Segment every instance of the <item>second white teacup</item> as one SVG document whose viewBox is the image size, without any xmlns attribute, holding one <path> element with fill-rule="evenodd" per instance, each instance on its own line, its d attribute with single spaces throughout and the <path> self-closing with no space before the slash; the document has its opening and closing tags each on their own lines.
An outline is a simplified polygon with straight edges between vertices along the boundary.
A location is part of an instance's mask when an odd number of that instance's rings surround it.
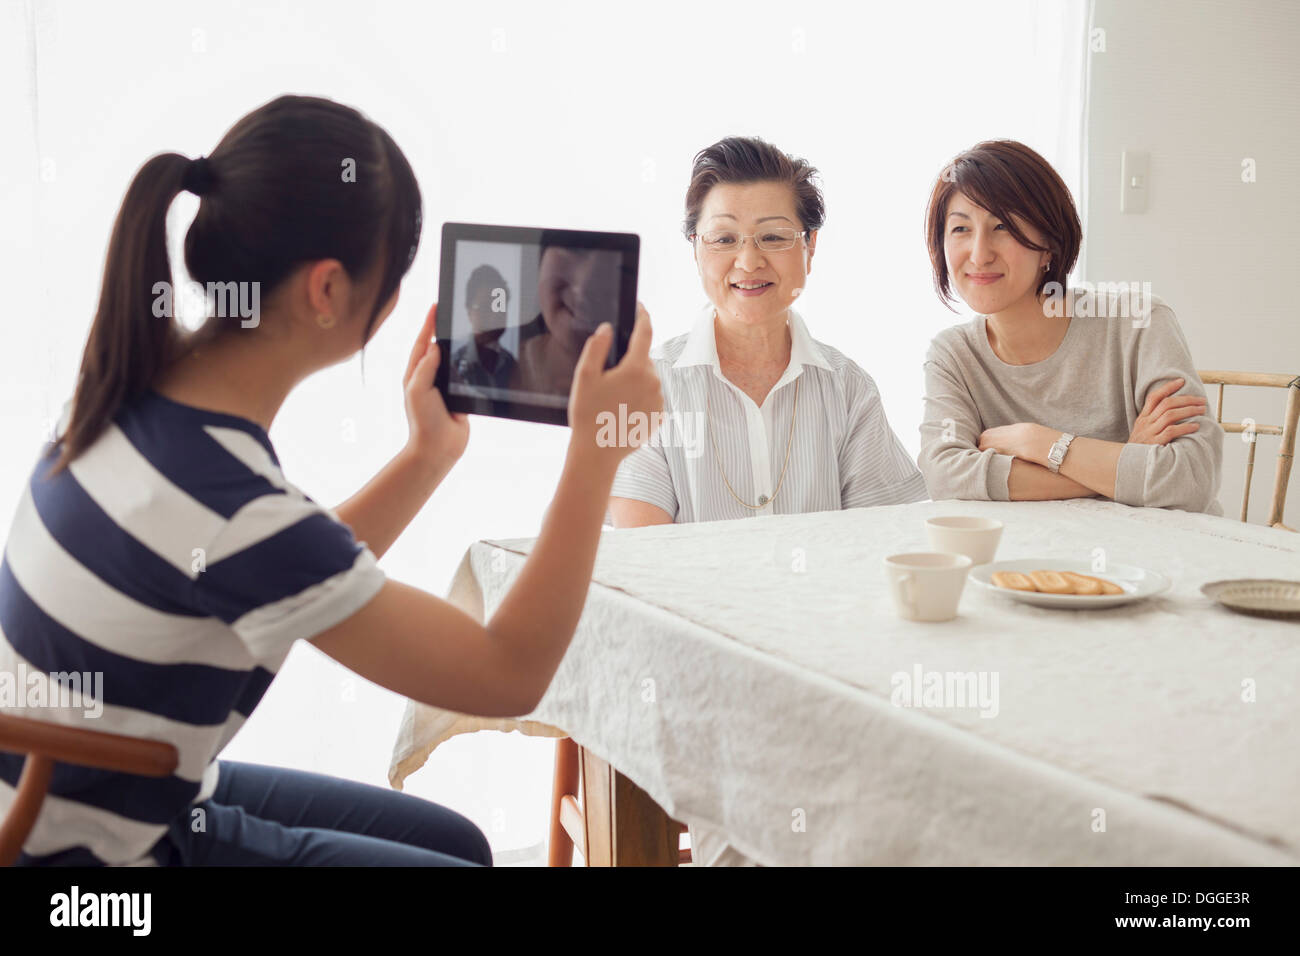
<svg viewBox="0 0 1300 956">
<path fill-rule="evenodd" d="M 930 545 L 935 551 L 968 556 L 975 565 L 993 562 L 1003 530 L 1003 523 L 995 519 L 971 516 L 941 516 L 927 519 L 926 526 Z"/>
<path fill-rule="evenodd" d="M 955 617 L 967 575 L 972 565 L 971 559 L 965 555 L 925 552 L 890 555 L 883 560 L 893 598 L 900 615 L 906 619 L 921 621 L 946 621 Z"/>
</svg>

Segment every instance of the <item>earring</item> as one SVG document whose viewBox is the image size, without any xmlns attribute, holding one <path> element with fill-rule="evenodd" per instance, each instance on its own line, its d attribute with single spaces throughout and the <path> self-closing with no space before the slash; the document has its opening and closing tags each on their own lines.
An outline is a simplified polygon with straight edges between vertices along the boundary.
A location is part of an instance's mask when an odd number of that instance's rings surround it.
<svg viewBox="0 0 1300 956">
<path fill-rule="evenodd" d="M 317 315 L 316 320 L 320 328 L 325 329 L 329 329 L 333 327 L 335 323 L 335 319 L 333 315 L 319 314 Z"/>
</svg>

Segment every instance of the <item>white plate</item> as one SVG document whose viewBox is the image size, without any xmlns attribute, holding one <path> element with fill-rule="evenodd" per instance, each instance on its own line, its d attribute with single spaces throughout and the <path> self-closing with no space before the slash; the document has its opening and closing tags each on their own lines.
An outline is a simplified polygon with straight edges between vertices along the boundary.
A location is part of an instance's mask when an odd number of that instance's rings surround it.
<svg viewBox="0 0 1300 956">
<path fill-rule="evenodd" d="M 976 566 L 969 573 L 969 579 L 989 590 L 1021 602 L 1043 607 L 1080 609 L 1087 608 L 1102 608 L 1135 602 L 1163 593 L 1171 587 L 1170 580 L 1157 572 L 1135 566 L 1108 562 L 1104 572 L 1093 571 L 1091 561 L 1047 558 L 1031 558 L 998 562 Z M 1070 571 L 1111 581 L 1124 589 L 1124 593 L 1117 595 L 1067 595 L 1021 591 L 995 586 L 991 580 L 992 574 L 1001 571 L 1016 571 L 1024 573 L 1036 570 Z"/>
</svg>

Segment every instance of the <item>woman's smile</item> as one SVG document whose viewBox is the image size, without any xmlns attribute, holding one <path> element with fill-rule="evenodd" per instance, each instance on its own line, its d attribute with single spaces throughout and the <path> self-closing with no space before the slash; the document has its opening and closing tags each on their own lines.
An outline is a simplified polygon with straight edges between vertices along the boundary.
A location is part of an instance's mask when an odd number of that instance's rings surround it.
<svg viewBox="0 0 1300 956">
<path fill-rule="evenodd" d="M 732 289 L 739 295 L 746 297 L 753 297 L 760 296 L 775 286 L 774 282 L 766 280 L 743 280 L 739 282 L 734 282 L 730 284 Z"/>
</svg>

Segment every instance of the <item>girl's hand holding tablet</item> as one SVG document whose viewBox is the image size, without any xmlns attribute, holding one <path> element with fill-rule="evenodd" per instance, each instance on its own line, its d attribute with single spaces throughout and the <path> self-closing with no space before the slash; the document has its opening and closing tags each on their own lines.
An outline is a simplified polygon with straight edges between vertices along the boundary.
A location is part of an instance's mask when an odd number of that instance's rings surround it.
<svg viewBox="0 0 1300 956">
<path fill-rule="evenodd" d="M 647 311 L 638 302 L 633 330 L 623 359 L 612 368 L 604 368 L 614 337 L 609 327 L 600 328 L 587 339 L 576 366 L 567 409 L 573 429 L 561 477 L 533 549 L 490 621 L 480 623 L 441 599 L 394 581 L 387 581 L 377 597 L 345 621 L 311 639 L 318 648 L 367 679 L 419 701 L 454 710 L 486 716 L 518 716 L 533 710 L 564 655 L 585 603 L 605 508 L 619 462 L 640 442 L 601 442 L 603 416 L 646 416 L 652 425 L 658 422 L 663 404 L 659 379 L 649 355 L 652 331 Z M 411 439 L 407 450 L 433 466 L 433 488 L 464 450 L 469 432 L 465 414 L 448 412 L 441 391 L 431 386 L 442 357 L 428 343 L 437 318 L 432 310 L 412 352 L 405 383 Z M 397 481 L 382 485 L 372 481 L 374 496 L 395 513 Z M 414 512 L 407 508 L 392 521 L 394 537 Z"/>
<path fill-rule="evenodd" d="M 614 368 L 604 368 L 613 339 L 612 327 L 603 323 L 587 340 L 577 366 L 569 401 L 569 416 L 574 428 L 570 448 L 581 446 L 615 465 L 641 443 L 633 440 L 621 445 L 600 442 L 599 437 L 603 412 L 633 420 L 640 414 L 653 426 L 658 423 L 663 404 L 661 386 L 649 353 L 653 330 L 647 310 L 638 301 L 635 322 L 627 353 Z M 403 381 L 406 412 L 410 431 L 407 452 L 415 459 L 430 465 L 442 478 L 466 450 L 469 434 L 469 417 L 466 413 L 449 412 L 440 391 L 432 387 L 442 356 L 436 337 L 437 303 L 433 304 L 412 349 Z M 653 434 L 653 427 L 644 433 L 647 439 Z"/>
<path fill-rule="evenodd" d="M 432 386 L 442 357 L 435 335 L 437 308 L 436 302 L 430 309 L 413 347 L 403 379 L 406 412 L 409 428 L 408 452 L 418 460 L 428 462 L 441 476 L 464 454 L 469 436 L 468 414 L 448 412 L 441 393 Z"/>
<path fill-rule="evenodd" d="M 617 366 L 607 370 L 603 367 L 614 339 L 611 326 L 605 322 L 588 338 L 578 362 L 570 395 L 568 410 L 572 431 L 570 453 L 593 453 L 597 459 L 616 469 L 619 461 L 642 443 L 629 440 L 623 443 L 603 441 L 601 423 L 608 415 L 634 423 L 641 415 L 652 426 L 643 433 L 648 441 L 661 416 L 663 401 L 660 381 L 649 355 L 652 332 L 649 314 L 639 301 L 627 352 Z M 629 435 L 636 430 L 628 428 L 621 430 Z"/>
</svg>

